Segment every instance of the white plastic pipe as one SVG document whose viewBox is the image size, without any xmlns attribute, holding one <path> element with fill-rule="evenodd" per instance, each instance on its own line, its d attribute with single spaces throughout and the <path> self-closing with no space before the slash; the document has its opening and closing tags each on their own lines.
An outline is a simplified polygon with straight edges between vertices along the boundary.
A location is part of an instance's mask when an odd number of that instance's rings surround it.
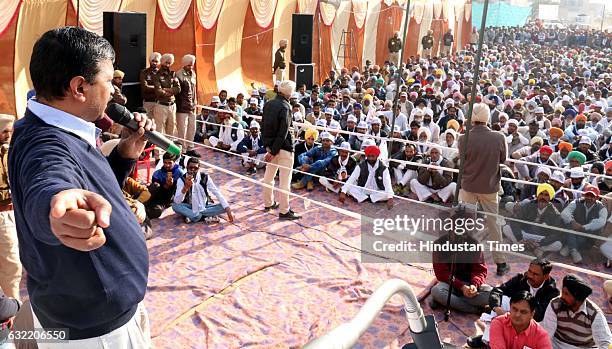
<svg viewBox="0 0 612 349">
<path fill-rule="evenodd" d="M 372 295 L 366 302 L 355 317 L 350 321 L 339 326 L 328 333 L 306 344 L 303 349 L 348 349 L 353 347 L 357 342 L 359 338 L 370 326 L 379 314 L 384 306 L 391 297 L 398 293 L 402 295 L 407 318 L 411 330 L 415 333 L 419 333 L 424 331 L 426 327 L 426 321 L 421 307 L 410 285 L 401 279 L 391 279 L 382 284 Z"/>
</svg>

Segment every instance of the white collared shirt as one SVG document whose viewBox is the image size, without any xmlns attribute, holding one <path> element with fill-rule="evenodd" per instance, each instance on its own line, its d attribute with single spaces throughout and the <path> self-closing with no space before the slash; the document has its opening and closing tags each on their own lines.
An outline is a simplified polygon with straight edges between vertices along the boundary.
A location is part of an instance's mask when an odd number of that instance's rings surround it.
<svg viewBox="0 0 612 349">
<path fill-rule="evenodd" d="M 58 109 L 38 102 L 31 98 L 28 102 L 28 109 L 47 124 L 59 128 L 76 135 L 89 143 L 92 147 L 96 148 L 96 141 L 101 130 L 92 123 L 84 120 L 78 117 Z"/>
</svg>

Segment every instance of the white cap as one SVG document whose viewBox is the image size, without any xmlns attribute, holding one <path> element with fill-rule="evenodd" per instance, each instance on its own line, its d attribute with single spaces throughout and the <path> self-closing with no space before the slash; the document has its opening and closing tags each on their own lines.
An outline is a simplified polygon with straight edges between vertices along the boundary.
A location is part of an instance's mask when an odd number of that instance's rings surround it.
<svg viewBox="0 0 612 349">
<path fill-rule="evenodd" d="M 327 125 L 327 124 L 326 120 L 322 119 L 318 119 L 316 122 L 315 126 L 324 127 L 328 126 Z"/>
<path fill-rule="evenodd" d="M 558 171 L 554 171 L 550 176 L 550 179 L 560 183 L 564 183 L 565 179 L 565 176 L 561 171 L 557 170 Z"/>
<path fill-rule="evenodd" d="M 394 125 L 393 131 L 396 132 L 400 132 L 400 127 L 398 125 Z"/>
<path fill-rule="evenodd" d="M 254 98 L 250 98 L 249 100 L 249 104 L 258 104 L 258 99 Z"/>
<path fill-rule="evenodd" d="M 381 120 L 377 117 L 376 117 L 372 119 L 371 118 L 370 123 L 371 125 L 376 124 L 380 125 L 382 124 Z"/>
<path fill-rule="evenodd" d="M 334 109 L 332 108 L 325 108 L 325 109 L 324 113 L 327 114 L 333 115 L 334 113 Z"/>
<path fill-rule="evenodd" d="M 584 171 L 581 169 L 583 168 L 579 168 L 571 171 L 570 178 L 584 178 Z"/>
<path fill-rule="evenodd" d="M 353 122 L 357 122 L 357 119 L 355 115 L 351 114 L 349 116 L 348 114 L 347 121 L 348 122 L 352 121 Z"/>
<path fill-rule="evenodd" d="M 337 149 L 350 150 L 351 148 L 349 143 L 345 141 L 346 142 L 342 142 L 337 148 Z"/>
<path fill-rule="evenodd" d="M 260 125 L 256 120 L 252 120 L 250 124 L 250 128 L 255 128 L 260 129 Z"/>
<path fill-rule="evenodd" d="M 369 138 L 365 138 L 367 139 L 364 139 L 361 145 L 361 150 L 365 149 L 367 146 L 376 145 L 376 143 L 373 139 Z"/>
<path fill-rule="evenodd" d="M 535 176 L 537 177 L 540 173 L 545 173 L 550 179 L 551 175 L 551 170 L 547 167 L 541 166 L 543 167 L 538 167 L 535 172 Z"/>
<path fill-rule="evenodd" d="M 536 107 L 536 110 L 535 108 L 534 113 L 544 113 L 544 108 L 542 107 Z"/>
<path fill-rule="evenodd" d="M 329 128 L 332 129 L 337 129 L 337 130 L 341 129 L 341 126 L 339 122 L 335 120 L 332 120 L 330 123 L 330 124 Z"/>
<path fill-rule="evenodd" d="M 320 134 L 320 139 L 323 140 L 329 140 L 333 142 L 335 137 L 328 132 L 325 131 Z"/>
<path fill-rule="evenodd" d="M 570 102 L 571 104 L 571 99 L 569 95 L 565 95 L 562 97 L 562 101 Z"/>
<path fill-rule="evenodd" d="M 300 95 L 298 92 L 294 92 L 292 93 L 290 98 L 295 99 L 299 99 Z"/>
<path fill-rule="evenodd" d="M 357 126 L 357 128 L 363 129 L 367 129 L 368 127 L 366 122 L 364 121 L 360 121 Z"/>
<path fill-rule="evenodd" d="M 301 121 L 303 120 L 303 116 L 301 112 L 299 111 L 297 111 L 293 113 L 293 117 L 294 121 Z"/>
<path fill-rule="evenodd" d="M 582 136 L 579 142 L 579 144 L 586 144 L 591 145 L 592 143 L 591 139 L 587 136 Z"/>
<path fill-rule="evenodd" d="M 213 104 L 214 102 L 219 103 L 221 102 L 220 99 L 221 98 L 217 96 L 213 96 L 212 99 Z"/>
</svg>

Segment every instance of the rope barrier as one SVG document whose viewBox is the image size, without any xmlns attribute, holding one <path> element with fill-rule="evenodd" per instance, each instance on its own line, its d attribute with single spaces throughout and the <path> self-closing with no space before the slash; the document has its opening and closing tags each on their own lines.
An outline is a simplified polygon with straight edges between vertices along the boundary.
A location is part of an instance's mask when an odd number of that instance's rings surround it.
<svg viewBox="0 0 612 349">
<path fill-rule="evenodd" d="M 575 231 L 559 227 L 555 227 L 540 223 L 527 221 L 490 212 L 475 210 L 476 213 L 485 215 L 534 226 L 546 229 L 578 235 L 604 241 L 612 241 L 612 238 L 608 238 L 597 235 Z M 306 175 L 316 178 L 325 178 L 329 181 L 351 186 L 351 184 L 322 176 L 275 164 L 261 160 L 257 160 L 258 162 L 268 164 Z M 450 211 L 452 208 L 431 203 L 424 202 L 400 196 L 394 194 L 393 197 L 403 201 L 424 205 L 436 209 L 446 211 Z M 204 144 L 188 141 L 188 140 L 171 135 L 165 135 L 173 139 L 185 141 L 199 147 L 203 147 L 208 149 L 243 158 L 243 155 L 220 149 Z M 382 191 L 366 188 L 353 185 L 355 187 L 374 193 L 386 193 Z M 302 196 L 288 192 L 294 195 L 306 200 L 310 200 Z M 333 207 L 332 210 L 338 207 L 329 205 L 327 208 Z M 268 184 L 262 183 L 265 187 L 270 187 Z M 249 178 L 251 181 L 255 181 L 253 179 Z M 226 172 L 229 170 L 225 170 L 222 172 Z"/>
<path fill-rule="evenodd" d="M 372 218 L 344 209 L 315 200 L 310 199 L 292 192 L 281 189 L 246 176 L 202 160 L 197 160 L 203 165 L 207 167 L 227 174 L 237 178 L 254 184 L 263 186 L 289 195 L 320 206 L 342 214 L 352 218 L 369 221 L 372 221 Z M 599 272 L 558 262 L 551 261 L 552 264 L 561 267 L 606 279 L 612 279 L 612 275 Z M 576 232 L 560 228 L 552 227 L 535 223 L 534 225 L 573 233 L 580 233 L 577 235 L 585 235 L 584 233 Z M 505 253 L 530 260 L 535 258 L 529 255 L 513 252 L 507 252 Z M 198 147 L 212 148 L 203 144 L 196 143 L 174 136 L 166 135 L 172 138 L 189 142 Z M 435 205 L 436 209 L 450 210 L 450 208 L 442 206 Z M 432 204 L 422 203 L 423 202 L 408 199 L 408 201 L 432 206 Z M 501 217 L 498 215 L 481 211 L 476 212 Z M 601 239 L 601 237 L 594 235 L 586 234 L 592 237 Z M 525 223 L 531 223 L 533 222 L 521 221 Z M 237 155 L 234 152 L 229 154 Z M 612 239 L 603 239 L 607 241 Z M 363 252 L 367 252 L 360 249 L 359 250 Z M 280 168 L 281 166 L 274 164 Z"/>
<path fill-rule="evenodd" d="M 386 141 L 399 142 L 406 144 L 422 145 L 426 146 L 431 145 L 447 150 L 457 151 L 459 149 L 445 146 L 435 143 L 413 141 L 400 138 L 376 136 L 377 135 L 366 135 L 367 137 Z M 506 161 L 513 163 L 519 163 L 531 166 L 537 166 L 546 167 L 552 170 L 558 170 L 566 173 L 572 169 L 544 164 L 539 164 L 517 159 L 513 159 L 509 156 Z M 293 124 L 304 127 L 313 128 L 319 130 L 327 131 L 331 130 L 335 132 L 351 135 L 362 136 L 365 134 L 344 130 L 333 130 L 327 127 L 318 126 L 314 125 L 297 122 L 294 121 Z M 201 105 L 195 106 L 204 109 L 211 110 L 219 112 L 228 113 L 240 116 L 244 115 L 261 121 L 262 116 L 248 114 L 243 111 L 242 114 L 231 110 L 222 109 Z M 585 175 L 597 178 L 612 179 L 612 176 L 608 176 L 604 174 L 585 173 Z M 197 122 L 202 122 L 201 120 L 197 120 Z"/>
<path fill-rule="evenodd" d="M 389 157 L 383 161 L 390 162 L 395 162 L 406 165 L 406 164 L 446 171 L 447 172 L 458 173 L 459 169 L 428 164 L 413 162 L 405 160 L 394 159 Z M 523 180 L 504 177 L 500 179 L 504 181 L 527 185 L 532 185 L 536 186 L 542 183 L 537 183 Z M 247 130 L 240 127 L 236 127 L 200 120 L 195 120 L 198 123 L 213 125 L 230 129 L 242 130 L 247 131 Z M 563 187 L 562 189 L 567 192 L 573 192 L 583 194 L 585 191 Z M 430 147 L 440 147 L 437 143 L 419 142 L 422 145 Z M 348 149 L 349 153 L 364 154 L 364 152 L 351 149 Z M 316 127 L 330 131 L 335 132 L 338 130 L 325 127 Z M 361 137 L 370 138 L 370 135 L 358 133 Z M 447 149 L 453 149 L 458 152 L 458 149 L 452 148 Z M 321 143 L 315 142 L 316 145 Z M 531 163 L 533 165 L 537 164 Z"/>
</svg>

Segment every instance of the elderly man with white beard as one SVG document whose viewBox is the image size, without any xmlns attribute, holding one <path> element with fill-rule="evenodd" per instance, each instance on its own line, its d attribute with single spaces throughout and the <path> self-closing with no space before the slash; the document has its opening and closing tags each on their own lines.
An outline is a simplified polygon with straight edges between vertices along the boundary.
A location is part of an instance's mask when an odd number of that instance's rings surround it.
<svg viewBox="0 0 612 349">
<path fill-rule="evenodd" d="M 427 167 L 422 167 L 418 169 L 418 177 L 410 181 L 410 185 L 411 191 L 415 193 L 420 201 L 425 201 L 430 198 L 434 201 L 448 202 L 455 193 L 456 183 L 452 181 L 452 173 L 442 169 Z M 452 168 L 454 167 L 451 161 L 442 157 L 439 145 L 432 145 L 429 149 L 429 158 L 423 162 L 423 164 L 434 165 L 443 168 Z"/>
<path fill-rule="evenodd" d="M 241 124 L 232 118 L 229 113 L 219 112 L 218 117 L 217 115 L 220 124 L 218 137 L 211 135 L 205 143 L 215 148 L 227 151 L 236 151 L 238 146 L 244 138 L 244 130 Z"/>
</svg>

